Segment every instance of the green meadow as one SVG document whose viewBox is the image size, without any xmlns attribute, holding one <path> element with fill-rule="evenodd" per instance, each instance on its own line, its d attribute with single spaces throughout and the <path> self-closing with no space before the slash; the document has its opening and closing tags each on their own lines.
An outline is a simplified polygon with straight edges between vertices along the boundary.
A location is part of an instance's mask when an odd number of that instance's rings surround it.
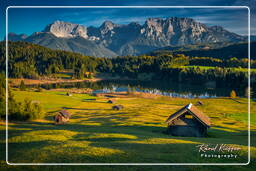
<svg viewBox="0 0 256 171">
<path fill-rule="evenodd" d="M 198 68 L 206 70 L 213 69 L 217 68 L 216 67 L 208 66 L 204 66 L 193 65 L 189 66 L 179 66 L 179 68 Z M 227 68 L 225 69 L 230 69 L 235 71 L 248 72 L 248 68 L 230 67 L 231 68 Z M 254 68 L 252 68 L 250 69 L 251 73 L 255 73 L 256 71 L 256 69 Z"/>
<path fill-rule="evenodd" d="M 114 104 L 107 103 L 108 98 L 102 97 L 97 97 L 86 94 L 74 94 L 71 96 L 66 96 L 66 92 L 56 91 L 53 90 L 40 92 L 35 92 L 31 90 L 24 91 L 14 90 L 13 93 L 18 101 L 22 101 L 26 98 L 40 102 L 47 114 L 45 118 L 41 120 L 22 122 L 10 122 L 8 125 L 8 162 L 11 163 L 248 163 L 248 126 L 247 122 L 248 118 L 248 102 L 246 98 L 235 98 L 237 99 L 223 98 L 201 99 L 203 105 L 197 107 L 211 118 L 212 126 L 208 131 L 208 136 L 203 138 L 193 137 L 175 137 L 164 133 L 167 126 L 165 122 L 168 116 L 190 102 L 194 104 L 200 99 L 171 98 L 160 96 L 149 98 L 137 96 L 117 97 Z M 201 157 L 197 146 L 200 144 L 226 144 L 241 148 L 239 151 L 232 153 L 238 155 L 237 159 L 211 158 Z M 203 170 L 230 169 L 230 167 L 217 166 L 213 167 L 207 166 L 198 166 L 194 167 L 190 166 L 145 166 L 150 170 L 168 169 L 185 170 Z M 64 107 L 72 114 L 72 118 L 67 124 L 59 125 L 53 125 L 53 116 Z M 79 170 L 88 169 L 113 170 L 108 166 L 80 166 L 75 167 L 69 166 L 61 167 L 53 166 L 57 169 L 69 170 L 72 169 Z M 256 126 L 256 122 L 255 118 L 256 112 L 255 106 L 256 102 L 251 101 L 251 134 L 255 137 Z M 233 170 L 253 170 L 256 164 L 251 164 L 245 167 L 237 166 L 232 166 Z M 140 170 L 141 166 L 114 166 L 118 170 L 131 170 L 136 169 Z M 251 147 L 251 161 L 256 161 L 256 148 L 254 143 Z M 5 137 L 1 135 L 1 154 L 5 154 Z M 124 105 L 124 109 L 117 111 L 111 108 L 116 104 Z M 7 166 L 7 169 L 19 170 L 28 167 Z M 45 170 L 45 168 L 37 166 L 31 166 L 30 170 Z M 5 135 L 5 124 L 0 125 L 1 134 Z M 5 155 L 1 155 L 1 163 L 5 164 Z"/>
</svg>

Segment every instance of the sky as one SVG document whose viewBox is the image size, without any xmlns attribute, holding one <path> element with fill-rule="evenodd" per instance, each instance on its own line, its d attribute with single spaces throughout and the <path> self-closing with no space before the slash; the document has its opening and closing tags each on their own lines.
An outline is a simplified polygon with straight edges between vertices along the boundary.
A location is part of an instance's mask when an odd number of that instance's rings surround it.
<svg viewBox="0 0 256 171">
<path fill-rule="evenodd" d="M 24 33 L 29 35 L 35 32 L 41 31 L 49 24 L 57 20 L 65 21 L 88 26 L 92 26 L 99 27 L 104 21 L 109 20 L 117 24 L 126 24 L 132 22 L 138 22 L 142 25 L 147 18 L 151 18 L 158 17 L 162 18 L 173 17 L 188 17 L 205 24 L 209 26 L 216 25 L 222 26 L 228 30 L 243 35 L 247 35 L 248 31 L 248 8 L 163 8 L 94 8 L 40 8 L 8 8 L 8 32 L 13 32 L 19 34 Z M 50 1 L 46 0 L 42 1 L 36 0 L 2 0 L 0 6 L 1 13 L 0 15 L 1 23 L 0 40 L 3 40 L 5 35 L 5 9 L 9 6 L 23 6 L 27 5 L 32 6 L 37 6 L 41 5 L 48 6 L 52 5 L 57 6 L 59 5 L 66 6 L 70 5 L 75 6 L 151 6 L 194 6 L 198 5 L 217 6 L 248 6 L 250 9 L 252 18 L 251 34 L 256 34 L 256 0 L 196 0 L 198 1 L 190 0 L 141 0 L 96 0 L 92 1 L 72 0 L 52 0 Z"/>
</svg>

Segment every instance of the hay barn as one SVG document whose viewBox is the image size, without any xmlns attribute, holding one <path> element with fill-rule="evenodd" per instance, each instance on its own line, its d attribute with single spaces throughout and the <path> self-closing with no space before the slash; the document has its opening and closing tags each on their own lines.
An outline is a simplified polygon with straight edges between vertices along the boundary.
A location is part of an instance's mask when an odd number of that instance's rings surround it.
<svg viewBox="0 0 256 171">
<path fill-rule="evenodd" d="M 207 132 L 207 129 L 210 128 L 210 120 L 208 116 L 207 116 L 197 108 L 191 103 L 190 103 L 179 110 L 173 114 L 169 116 L 166 122 L 168 124 L 167 133 L 174 136 L 178 136 L 195 137 L 202 137 L 206 136 Z"/>
<path fill-rule="evenodd" d="M 122 105 L 116 105 L 111 108 L 114 110 L 120 110 L 124 108 L 124 106 Z"/>
<path fill-rule="evenodd" d="M 63 124 L 69 121 L 69 120 L 71 116 L 72 115 L 65 110 L 62 110 L 58 112 L 59 113 L 55 115 L 54 118 L 55 124 Z"/>
<path fill-rule="evenodd" d="M 113 100 L 108 100 L 107 104 L 108 103 L 112 104 L 116 102 Z"/>
</svg>

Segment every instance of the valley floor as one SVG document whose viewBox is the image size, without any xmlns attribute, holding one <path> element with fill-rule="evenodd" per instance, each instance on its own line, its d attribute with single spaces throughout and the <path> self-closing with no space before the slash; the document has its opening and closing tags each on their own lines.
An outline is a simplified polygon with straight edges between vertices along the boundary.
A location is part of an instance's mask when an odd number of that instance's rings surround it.
<svg viewBox="0 0 256 171">
<path fill-rule="evenodd" d="M 46 119 L 27 122 L 10 122 L 8 125 L 8 161 L 11 163 L 247 163 L 248 146 L 247 103 L 247 99 L 243 98 L 232 99 L 226 98 L 200 99 L 204 105 L 197 107 L 210 117 L 213 124 L 208 132 L 208 136 L 204 138 L 188 137 L 175 137 L 163 133 L 166 129 L 166 125 L 165 121 L 169 115 L 173 113 L 185 105 L 191 102 L 195 104 L 199 99 L 172 98 L 160 96 L 153 97 L 133 96 L 124 96 L 115 98 L 115 104 L 106 103 L 109 99 L 106 97 L 97 97 L 86 94 L 73 94 L 73 96 L 66 96 L 66 92 L 58 91 L 46 91 L 42 92 L 26 91 L 19 91 L 17 90 L 13 92 L 16 99 L 20 101 L 26 98 L 38 101 L 42 104 L 47 114 Z M 238 159 L 208 158 L 201 157 L 196 146 L 200 144 L 226 144 L 241 148 L 237 153 Z M 185 166 L 181 167 L 177 166 L 144 166 L 151 170 L 167 169 L 186 170 L 229 170 L 230 167 L 219 166 L 213 167 L 207 166 Z M 72 115 L 70 122 L 63 125 L 53 125 L 53 115 L 62 108 L 66 108 Z M 251 102 L 251 133 L 254 138 L 256 133 L 255 108 L 256 102 Z M 75 170 L 84 169 L 97 170 L 97 168 L 102 168 L 99 170 L 113 170 L 108 166 L 77 166 Z M 116 166 L 117 170 L 141 170 L 143 166 Z M 256 164 L 251 164 L 244 167 L 240 166 L 232 166 L 233 170 L 253 170 Z M 1 164 L 5 165 L 5 169 L 9 168 L 18 170 L 27 167 L 8 166 L 4 164 L 5 160 L 4 155 L 1 155 Z M 254 143 L 251 147 L 251 161 L 256 161 L 256 148 Z M 5 154 L 5 137 L 1 136 L 0 146 L 1 148 L 1 154 Z M 119 104 L 124 105 L 124 109 L 118 111 L 112 110 L 112 105 Z M 5 135 L 5 126 L 4 123 L 0 126 L 1 135 Z M 46 170 L 41 167 L 37 166 L 32 166 L 30 170 Z M 65 170 L 70 170 L 72 166 L 65 166 Z M 53 166 L 60 169 L 61 167 Z"/>
<path fill-rule="evenodd" d="M 78 79 L 72 78 L 73 72 L 74 71 L 66 71 L 64 72 L 57 73 L 55 74 L 51 74 L 50 76 L 46 77 L 41 77 L 37 79 L 17 78 L 8 78 L 9 84 L 12 86 L 16 86 L 16 87 L 20 86 L 21 81 L 24 81 L 25 85 L 39 85 L 46 84 L 65 83 L 69 83 L 88 82 L 95 82 L 103 80 L 136 80 L 131 78 L 120 76 L 113 76 L 110 74 L 106 73 L 102 73 L 96 74 L 94 78 L 90 78 Z"/>
</svg>

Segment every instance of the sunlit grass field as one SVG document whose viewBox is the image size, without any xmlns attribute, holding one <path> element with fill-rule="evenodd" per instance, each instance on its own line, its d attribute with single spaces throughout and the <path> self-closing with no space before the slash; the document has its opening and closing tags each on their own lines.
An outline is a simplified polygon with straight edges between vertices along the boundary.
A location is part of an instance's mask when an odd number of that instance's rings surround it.
<svg viewBox="0 0 256 171">
<path fill-rule="evenodd" d="M 199 99 L 172 98 L 166 97 L 147 98 L 130 96 L 125 98 L 117 98 L 115 104 L 107 104 L 108 98 L 97 97 L 86 94 L 73 94 L 73 96 L 66 96 L 66 92 L 52 91 L 35 92 L 33 91 L 19 91 L 17 90 L 12 92 L 18 101 L 22 101 L 26 98 L 40 102 L 47 113 L 46 119 L 28 122 L 11 122 L 8 127 L 9 135 L 8 143 L 9 147 L 9 157 L 8 161 L 11 163 L 247 163 L 248 147 L 248 127 L 247 123 L 248 117 L 248 101 L 244 98 L 238 98 L 234 99 L 226 98 L 200 99 L 204 105 L 197 107 L 211 118 L 212 126 L 208 132 L 208 136 L 204 138 L 188 137 L 176 137 L 165 134 L 167 117 L 185 105 L 191 102 L 195 104 Z M 225 144 L 234 145 L 241 148 L 237 153 L 239 157 L 235 159 L 202 158 L 196 146 L 203 143 L 208 144 Z M 60 125 L 53 125 L 53 115 L 62 108 L 66 108 L 72 114 L 72 118 L 68 124 Z M 251 134 L 255 137 L 256 123 L 255 117 L 256 113 L 255 106 L 256 102 L 251 102 Z M 256 158 L 256 148 L 252 144 L 251 151 L 251 158 L 254 162 Z M 124 105 L 124 109 L 117 111 L 110 109 L 116 104 Z M 1 135 L 1 154 L 4 154 L 5 140 Z M 242 170 L 253 169 L 254 165 L 243 168 L 239 166 L 235 166 L 232 168 Z M 183 170 L 194 170 L 196 169 L 186 165 Z M 0 125 L 2 135 L 5 131 L 5 125 Z M 214 169 L 209 168 L 206 170 L 212 170 L 222 167 L 217 165 Z M 205 170 L 199 165 L 196 170 Z M 124 170 L 129 170 L 133 167 L 125 167 Z M 0 158 L 4 164 L 4 155 Z M 103 167 L 107 170 L 111 170 L 109 167 Z M 15 169 L 12 165 L 7 167 Z M 163 169 L 167 167 L 162 166 Z"/>
<path fill-rule="evenodd" d="M 179 68 L 195 68 L 199 67 L 201 69 L 207 70 L 211 69 L 215 69 L 217 67 L 206 66 L 202 66 L 193 65 L 189 66 L 179 66 Z M 227 69 L 231 69 L 237 71 L 248 72 L 248 68 L 244 68 L 235 67 L 231 68 L 227 68 Z M 256 72 L 256 69 L 255 68 L 251 68 L 250 71 L 254 73 Z"/>
</svg>

